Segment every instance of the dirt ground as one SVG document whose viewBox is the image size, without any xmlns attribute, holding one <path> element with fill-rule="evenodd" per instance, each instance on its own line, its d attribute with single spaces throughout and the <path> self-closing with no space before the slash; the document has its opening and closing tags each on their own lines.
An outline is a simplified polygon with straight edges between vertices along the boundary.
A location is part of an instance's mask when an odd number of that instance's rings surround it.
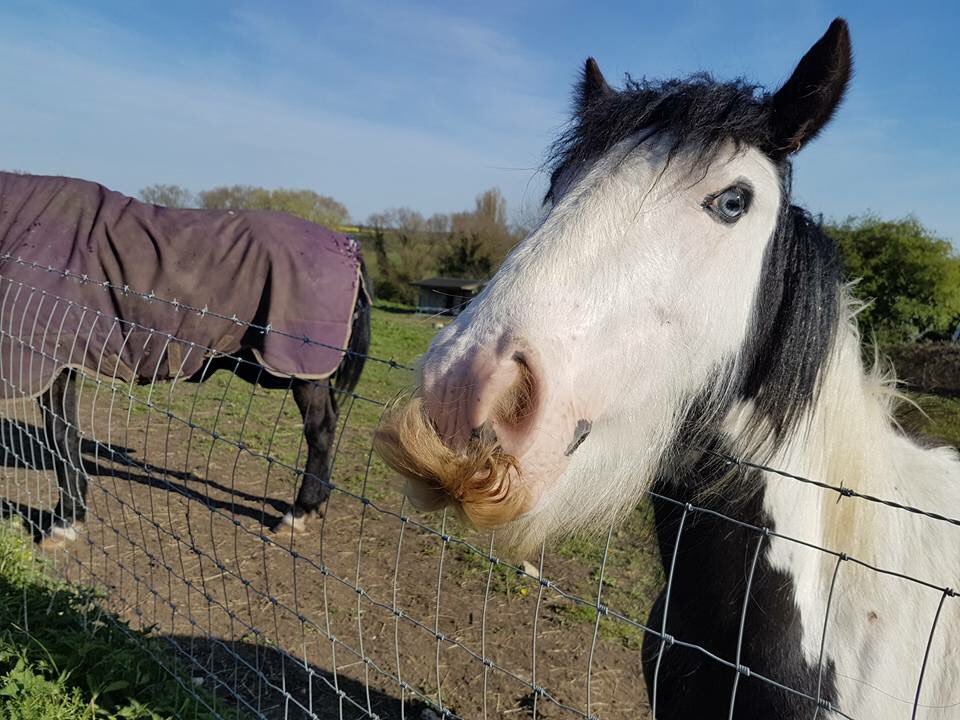
<svg viewBox="0 0 960 720">
<path fill-rule="evenodd" d="M 122 394 L 90 384 L 81 397 L 81 420 L 90 482 L 88 518 L 76 543 L 54 554 L 60 570 L 72 580 L 103 589 L 106 606 L 136 626 L 168 640 L 197 684 L 213 689 L 246 713 L 272 718 L 407 718 L 432 717 L 427 706 L 464 718 L 647 718 L 647 704 L 639 658 L 640 628 L 659 581 L 658 559 L 642 513 L 627 528 L 595 541 L 575 541 L 528 560 L 541 569 L 544 583 L 488 556 L 500 556 L 489 535 L 470 534 L 451 517 L 417 514 L 405 505 L 396 484 L 368 453 L 377 403 L 345 408 L 334 477 L 337 486 L 325 511 L 302 536 L 268 531 L 293 499 L 296 477 L 292 468 L 302 466 L 298 419 L 286 393 L 274 391 L 252 397 L 248 385 L 225 387 L 223 382 Z M 35 406 L 25 403 L 6 413 L 1 430 L 6 448 L 0 494 L 22 509 L 50 509 L 55 503 L 55 486 Z M 597 601 L 609 611 L 596 615 Z"/>
</svg>

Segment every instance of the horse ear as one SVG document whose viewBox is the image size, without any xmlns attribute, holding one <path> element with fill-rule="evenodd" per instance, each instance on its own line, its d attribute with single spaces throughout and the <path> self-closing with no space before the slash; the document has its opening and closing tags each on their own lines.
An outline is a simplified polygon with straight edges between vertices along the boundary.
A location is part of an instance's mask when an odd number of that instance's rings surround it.
<svg viewBox="0 0 960 720">
<path fill-rule="evenodd" d="M 774 147 L 784 155 L 796 152 L 817 135 L 830 119 L 844 96 L 852 71 L 852 52 L 848 26 L 843 18 L 836 18 L 825 33 L 802 58 L 791 76 L 772 98 L 773 112 L 772 118 Z"/>
<path fill-rule="evenodd" d="M 577 89 L 577 109 L 582 112 L 599 100 L 615 92 L 609 85 L 605 79 L 595 59 L 589 56 L 586 61 L 582 72 L 582 76 Z"/>
</svg>

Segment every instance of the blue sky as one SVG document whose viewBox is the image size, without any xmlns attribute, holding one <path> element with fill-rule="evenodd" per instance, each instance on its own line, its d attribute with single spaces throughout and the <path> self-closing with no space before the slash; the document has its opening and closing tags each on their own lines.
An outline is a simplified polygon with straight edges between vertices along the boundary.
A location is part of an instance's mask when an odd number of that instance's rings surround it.
<svg viewBox="0 0 960 720">
<path fill-rule="evenodd" d="M 568 116 L 570 87 L 587 55 L 595 56 L 613 85 L 627 72 L 652 77 L 677 76 L 706 68 L 722 78 L 742 75 L 771 87 L 783 81 L 806 49 L 838 13 L 850 21 L 857 65 L 852 92 L 830 130 L 802 153 L 796 164 L 795 196 L 813 211 L 837 218 L 870 210 L 889 218 L 911 213 L 960 245 L 960 214 L 955 194 L 960 186 L 960 53 L 960 2 L 779 3 L 546 2 L 410 3 L 351 0 L 325 2 L 111 1 L 78 3 L 41 0 L 5 0 L 0 6 L 0 167 L 91 178 L 129 194 L 152 182 L 178 183 L 195 190 L 226 183 L 308 187 L 342 200 L 357 221 L 388 207 L 409 206 L 428 214 L 466 208 L 480 190 L 496 185 L 505 193 L 513 213 L 537 208 L 545 182 L 539 170 L 545 148 Z"/>
</svg>

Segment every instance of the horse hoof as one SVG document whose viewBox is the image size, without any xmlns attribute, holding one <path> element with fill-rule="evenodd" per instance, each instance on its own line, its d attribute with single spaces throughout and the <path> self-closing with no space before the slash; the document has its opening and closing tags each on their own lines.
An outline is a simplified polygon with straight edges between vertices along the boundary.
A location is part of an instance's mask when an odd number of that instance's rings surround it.
<svg viewBox="0 0 960 720">
<path fill-rule="evenodd" d="M 307 532 L 306 514 L 296 518 L 292 511 L 288 511 L 275 526 L 273 529 L 274 533 L 287 532 L 291 531 L 295 534 L 301 534 Z"/>
<path fill-rule="evenodd" d="M 71 525 L 62 526 L 60 525 L 53 525 L 44 533 L 39 542 L 40 548 L 44 550 L 52 550 L 61 548 L 75 541 L 78 537 L 76 529 Z"/>
</svg>

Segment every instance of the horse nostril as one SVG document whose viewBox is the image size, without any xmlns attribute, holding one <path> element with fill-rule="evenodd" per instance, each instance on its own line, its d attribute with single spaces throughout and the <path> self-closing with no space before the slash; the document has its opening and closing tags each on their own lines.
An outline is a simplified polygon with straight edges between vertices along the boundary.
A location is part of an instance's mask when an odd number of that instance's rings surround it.
<svg viewBox="0 0 960 720">
<path fill-rule="evenodd" d="M 448 366 L 440 371 L 427 368 L 424 374 L 423 407 L 441 442 L 456 452 L 463 451 L 468 444 L 491 443 L 501 446 L 504 452 L 518 456 L 529 446 L 540 405 L 545 393 L 535 353 L 525 347 L 521 350 L 514 341 L 506 341 L 494 350 L 484 346 L 473 348 L 457 359 L 443 363 Z"/>
<path fill-rule="evenodd" d="M 526 426 L 531 420 L 536 410 L 538 389 L 536 380 L 533 370 L 522 352 L 516 351 L 511 358 L 516 365 L 516 379 L 508 389 L 498 398 L 494 414 L 494 418 L 498 425 L 518 430 Z"/>
<path fill-rule="evenodd" d="M 474 428 L 470 434 L 471 441 L 494 445 L 498 444 L 499 441 L 496 433 L 489 423 L 484 423 L 482 426 Z"/>
</svg>

